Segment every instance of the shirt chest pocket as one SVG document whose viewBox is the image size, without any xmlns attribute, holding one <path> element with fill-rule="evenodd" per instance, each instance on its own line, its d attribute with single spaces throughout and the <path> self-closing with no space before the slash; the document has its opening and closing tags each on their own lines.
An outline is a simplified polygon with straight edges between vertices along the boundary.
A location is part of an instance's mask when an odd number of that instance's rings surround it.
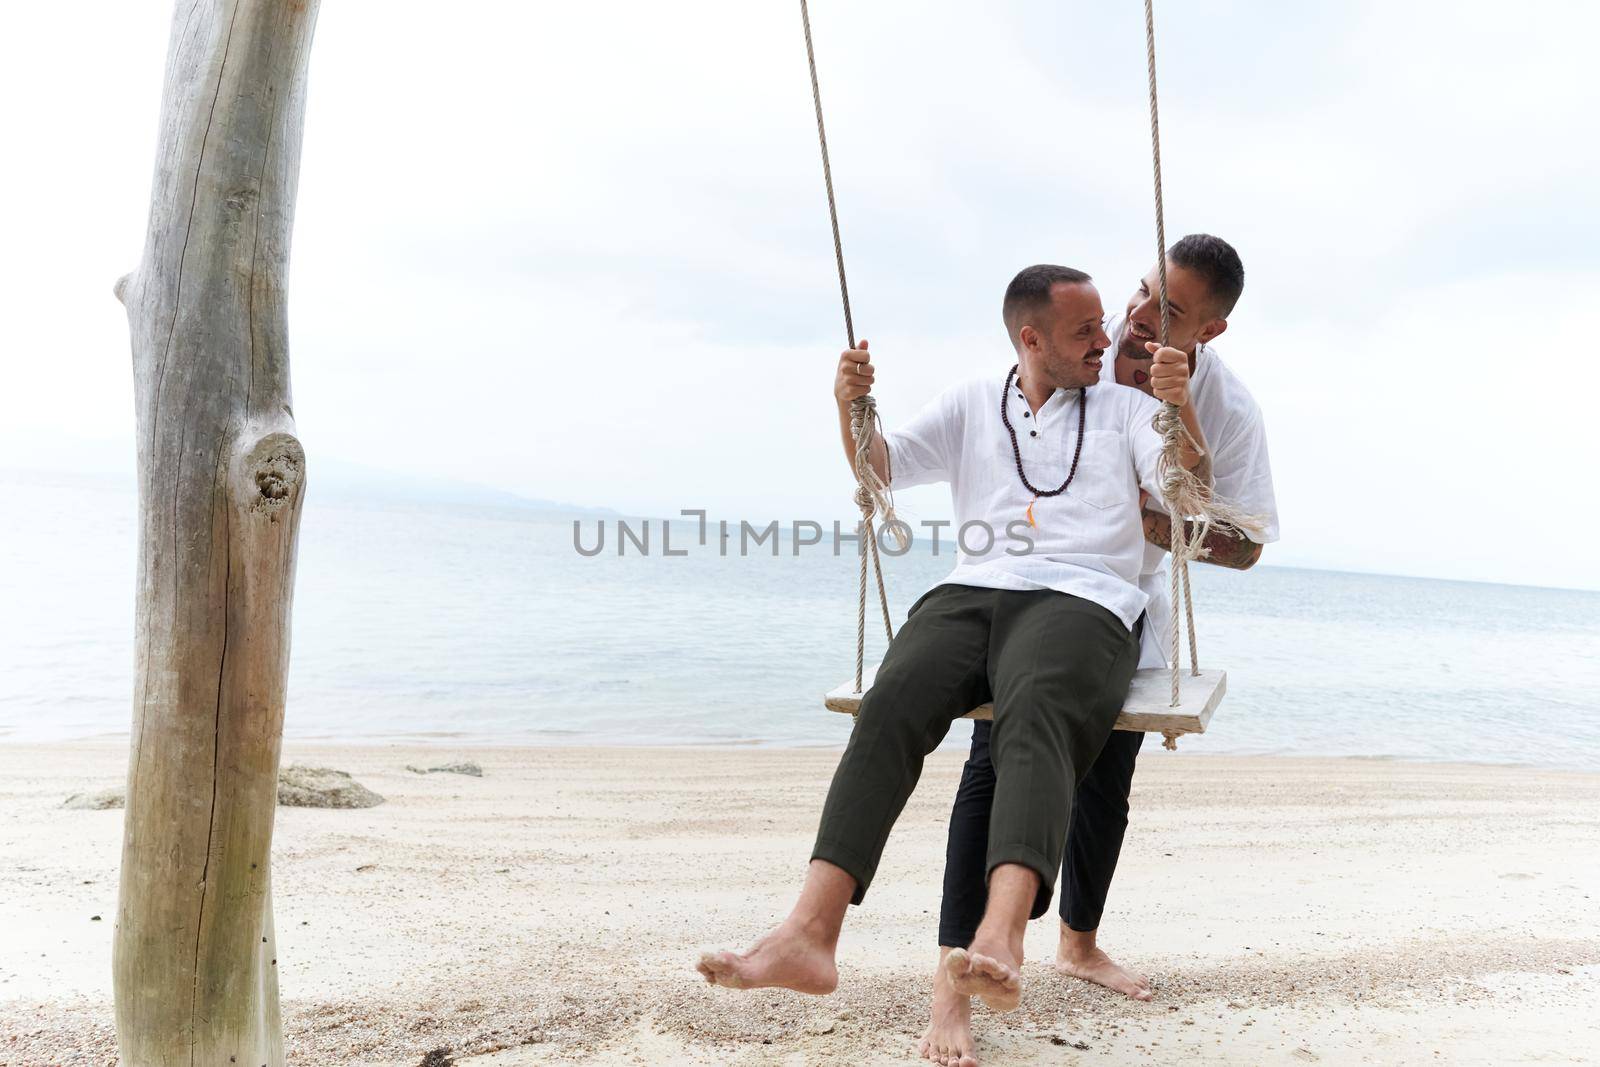
<svg viewBox="0 0 1600 1067">
<path fill-rule="evenodd" d="M 1108 509 L 1120 506 L 1131 506 L 1136 502 L 1138 489 L 1134 476 L 1130 454 L 1123 434 L 1116 431 L 1088 431 L 1084 436 L 1076 474 L 1064 495 L 1099 509 Z M 1069 438 L 1069 447 L 1076 442 Z"/>
</svg>

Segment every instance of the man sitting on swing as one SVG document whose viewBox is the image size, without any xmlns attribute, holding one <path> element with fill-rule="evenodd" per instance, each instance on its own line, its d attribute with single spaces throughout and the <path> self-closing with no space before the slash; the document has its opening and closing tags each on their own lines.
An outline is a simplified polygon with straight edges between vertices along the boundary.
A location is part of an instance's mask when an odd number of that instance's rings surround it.
<svg viewBox="0 0 1600 1067">
<path fill-rule="evenodd" d="M 1108 339 L 1100 297 L 1087 273 L 1042 264 L 1021 271 L 1006 290 L 1002 314 L 1018 360 L 1008 374 L 996 370 L 946 391 L 903 427 L 871 442 L 871 466 L 893 489 L 949 481 L 961 549 L 955 571 L 916 602 L 865 696 L 826 800 L 804 887 L 789 917 L 745 952 L 703 952 L 697 968 L 708 982 L 734 989 L 781 987 L 821 996 L 836 988 L 836 945 L 848 905 L 862 902 L 894 823 L 918 781 L 924 758 L 939 745 L 955 719 L 985 702 L 995 705 L 990 748 L 996 779 L 986 853 L 987 905 L 968 949 L 951 952 L 945 962 L 953 989 L 1003 1011 L 1018 1006 L 1025 923 L 1049 908 L 1077 782 L 1105 747 L 1140 657 L 1137 624 L 1149 598 L 1138 586 L 1144 547 L 1139 492 L 1160 496 L 1162 438 L 1151 426 L 1160 405 L 1141 391 L 1099 379 Z M 1188 405 L 1190 364 L 1185 352 L 1151 343 L 1150 385 L 1155 398 L 1178 405 L 1189 437 L 1177 459 L 1192 471 L 1206 450 L 1202 429 Z M 875 373 L 864 342 L 841 355 L 834 388 L 847 456 L 854 457 L 848 413 L 853 400 L 870 392 Z"/>
<path fill-rule="evenodd" d="M 1255 399 L 1213 348 L 1244 288 L 1244 267 L 1235 249 L 1223 238 L 1193 233 L 1170 246 L 1167 256 L 1171 346 L 1190 354 L 1190 405 L 1206 433 L 1215 494 L 1260 524 L 1248 532 L 1217 525 L 1206 538 L 1204 562 L 1233 569 L 1249 569 L 1279 532 L 1264 422 Z M 1060 926 L 1055 970 L 1062 975 L 1096 983 L 1138 1000 L 1150 1000 L 1154 992 L 1142 976 L 1117 964 L 1098 946 L 1098 933 L 1128 822 L 1131 782 L 1144 733 L 1114 730 L 1096 760 L 1080 778 L 1069 820 L 1059 902 Z M 954 993 L 944 964 L 949 950 L 969 944 L 984 913 L 986 844 L 996 775 L 990 760 L 990 723 L 978 721 L 951 817 L 931 1017 L 919 1048 L 926 1059 L 950 1067 L 976 1067 L 969 998 Z M 1157 271 L 1152 267 L 1128 301 L 1125 313 L 1106 325 L 1116 356 L 1103 361 L 1102 380 L 1150 389 L 1148 341 L 1158 335 L 1160 316 Z M 1165 561 L 1171 533 L 1168 514 L 1153 500 L 1143 513 L 1147 545 L 1140 586 L 1149 594 L 1139 667 L 1164 668 L 1170 609 Z"/>
</svg>

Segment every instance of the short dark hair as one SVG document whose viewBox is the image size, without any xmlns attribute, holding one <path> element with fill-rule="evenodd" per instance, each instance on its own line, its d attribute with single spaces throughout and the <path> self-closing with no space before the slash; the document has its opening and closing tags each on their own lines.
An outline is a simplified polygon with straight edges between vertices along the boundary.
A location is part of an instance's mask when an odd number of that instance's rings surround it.
<svg viewBox="0 0 1600 1067">
<path fill-rule="evenodd" d="M 1167 254 L 1172 264 L 1198 274 L 1206 285 L 1213 304 L 1213 311 L 1216 317 L 1225 318 L 1231 313 L 1242 293 L 1245 275 L 1241 260 L 1235 249 L 1223 239 L 1207 234 L 1189 234 L 1170 247 Z"/>
<path fill-rule="evenodd" d="M 1050 264 L 1037 264 L 1023 269 L 1015 276 L 1006 289 L 1001 313 L 1009 335 L 1015 344 L 1025 315 L 1050 304 L 1052 287 L 1062 283 L 1074 284 L 1089 283 L 1092 279 L 1087 273 L 1073 268 Z"/>
</svg>

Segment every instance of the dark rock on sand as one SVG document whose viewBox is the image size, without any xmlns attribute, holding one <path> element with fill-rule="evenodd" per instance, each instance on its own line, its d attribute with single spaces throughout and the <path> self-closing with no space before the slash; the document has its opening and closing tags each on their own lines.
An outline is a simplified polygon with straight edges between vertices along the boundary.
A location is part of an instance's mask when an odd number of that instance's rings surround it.
<svg viewBox="0 0 1600 1067">
<path fill-rule="evenodd" d="M 121 809 L 125 807 L 125 787 L 117 786 L 90 793 L 73 794 L 66 799 L 62 806 L 69 809 L 86 810 L 102 810 Z"/>
<path fill-rule="evenodd" d="M 312 767 L 296 764 L 280 770 L 278 789 L 278 804 L 285 806 L 328 808 L 368 808 L 383 803 L 385 799 L 354 780 L 348 773 L 330 768 Z"/>
<path fill-rule="evenodd" d="M 471 761 L 436 765 L 424 768 L 413 765 L 407 765 L 407 769 L 418 774 L 441 773 L 451 773 L 479 777 L 483 777 L 483 771 L 480 765 Z"/>
<path fill-rule="evenodd" d="M 278 789 L 278 804 L 287 806 L 330 808 L 367 808 L 383 803 L 384 798 L 354 781 L 348 773 L 334 769 L 292 765 L 280 770 Z M 125 807 L 125 787 L 117 786 L 91 793 L 73 794 L 61 805 L 68 809 L 91 810 L 121 809 Z"/>
</svg>

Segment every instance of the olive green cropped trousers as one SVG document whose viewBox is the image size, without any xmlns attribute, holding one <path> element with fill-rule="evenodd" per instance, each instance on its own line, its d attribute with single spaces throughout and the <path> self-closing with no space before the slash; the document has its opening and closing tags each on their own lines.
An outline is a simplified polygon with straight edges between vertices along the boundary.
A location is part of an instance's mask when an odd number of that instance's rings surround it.
<svg viewBox="0 0 1600 1067">
<path fill-rule="evenodd" d="M 890 645 L 871 689 L 864 696 L 849 743 L 837 768 L 824 807 L 813 856 L 840 867 L 857 881 L 852 903 L 860 903 L 872 881 L 891 830 L 919 779 L 925 757 L 941 743 L 953 721 L 984 702 L 995 705 L 991 749 L 996 778 L 987 853 L 987 873 L 1008 862 L 1036 870 L 1042 880 L 1032 916 L 1047 911 L 1062 857 L 1076 785 L 1108 740 L 1128 691 L 1138 659 L 1138 640 L 1113 612 L 1090 600 L 1051 590 L 1004 590 L 945 584 L 923 595 Z"/>
</svg>

